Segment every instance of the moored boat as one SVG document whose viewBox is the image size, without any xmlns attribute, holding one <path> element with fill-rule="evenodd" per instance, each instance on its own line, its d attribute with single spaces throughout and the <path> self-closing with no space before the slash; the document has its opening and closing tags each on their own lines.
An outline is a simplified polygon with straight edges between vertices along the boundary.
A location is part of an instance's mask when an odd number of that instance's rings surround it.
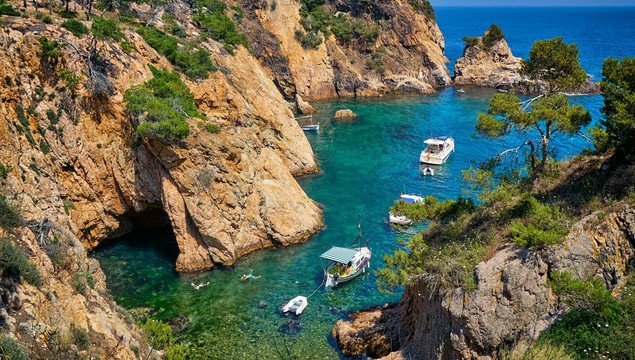
<svg viewBox="0 0 635 360">
<path fill-rule="evenodd" d="M 389 212 L 389 223 L 399 225 L 408 225 L 412 224 L 413 220 L 409 218 L 404 215 L 395 215 L 391 212 Z"/>
<path fill-rule="evenodd" d="M 299 315 L 301 314 L 308 304 L 308 300 L 306 297 L 302 296 L 297 296 L 289 301 L 284 307 L 283 309 L 283 313 L 291 312 L 295 314 L 295 315 Z"/>
<path fill-rule="evenodd" d="M 361 227 L 359 227 L 358 246 L 354 248 L 347 248 L 334 246 L 319 256 L 326 261 L 324 266 L 325 284 L 326 287 L 333 287 L 340 283 L 348 282 L 363 273 L 370 265 L 371 251 L 367 243 L 365 248 L 361 246 L 361 237 L 362 239 Z"/>
<path fill-rule="evenodd" d="M 454 139 L 450 137 L 440 137 L 438 138 L 429 138 L 423 142 L 428 146 L 420 153 L 420 162 L 427 164 L 439 165 L 444 164 L 452 152 L 454 152 Z"/>
<path fill-rule="evenodd" d="M 408 203 L 424 203 L 425 201 L 423 197 L 418 195 L 410 194 L 402 194 L 404 193 L 400 194 L 400 200 L 402 200 Z"/>
<path fill-rule="evenodd" d="M 313 119 L 313 115 L 307 115 L 309 116 L 304 116 L 295 118 L 302 130 L 307 131 L 319 131 L 319 122 L 314 122 Z"/>
</svg>

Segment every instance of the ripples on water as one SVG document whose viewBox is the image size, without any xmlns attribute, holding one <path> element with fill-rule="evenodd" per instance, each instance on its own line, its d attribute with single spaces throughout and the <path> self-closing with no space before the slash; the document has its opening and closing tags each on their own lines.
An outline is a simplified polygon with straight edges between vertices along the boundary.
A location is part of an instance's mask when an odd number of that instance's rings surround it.
<svg viewBox="0 0 635 360">
<path fill-rule="evenodd" d="M 299 320 L 301 328 L 298 334 L 288 335 L 279 331 L 290 319 L 279 314 L 279 306 L 297 295 L 308 295 L 322 282 L 322 269 L 318 256 L 332 245 L 346 245 L 355 238 L 358 215 L 373 252 L 372 269 L 380 268 L 383 255 L 398 248 L 397 238 L 407 236 L 391 229 L 386 223 L 387 209 L 402 191 L 447 198 L 457 198 L 464 186 L 460 171 L 489 158 L 507 147 L 519 143 L 520 139 L 512 137 L 502 140 L 486 140 L 473 136 L 477 113 L 486 110 L 491 90 L 469 88 L 461 95 L 449 87 L 434 95 L 396 98 L 349 100 L 315 103 L 322 130 L 318 133 L 307 133 L 322 172 L 298 180 L 307 193 L 324 207 L 326 229 L 304 244 L 288 248 L 260 251 L 243 259 L 233 268 L 202 273 L 194 277 L 177 275 L 173 269 L 176 254 L 175 241 L 169 229 L 135 232 L 95 253 L 107 275 L 109 288 L 119 304 L 127 308 L 143 306 L 158 309 L 157 316 L 165 321 L 184 314 L 192 323 L 183 336 L 186 340 L 206 346 L 207 353 L 200 358 L 227 359 L 261 359 L 284 358 L 287 350 L 301 359 L 334 359 L 340 357 L 329 334 L 335 323 L 349 312 L 370 306 L 398 300 L 399 294 L 378 293 L 372 272 L 329 292 L 321 290 L 309 299 L 309 305 Z M 537 27 L 528 30 L 497 12 L 490 18 L 482 16 L 459 20 L 467 14 L 457 8 L 453 18 L 449 8 L 438 11 L 440 24 L 446 38 L 450 58 L 461 51 L 459 39 L 465 35 L 478 35 L 493 22 L 503 26 L 512 47 L 531 30 L 532 40 L 551 32 Z M 418 162 L 423 140 L 431 135 L 453 135 L 457 149 L 447 163 L 432 176 L 421 176 Z M 589 144 L 577 137 L 564 137 L 555 141 L 560 159 L 570 157 Z M 588 106 L 597 121 L 602 101 L 601 96 L 573 97 L 572 102 Z M 349 108 L 360 116 L 354 120 L 332 121 L 335 110 Z M 593 50 L 613 55 L 632 48 L 633 44 L 619 46 Z M 583 61 L 594 66 L 594 73 L 598 73 L 598 58 L 581 51 Z M 582 51 L 601 40 L 584 38 L 579 34 Z M 262 278 L 241 282 L 240 276 L 251 271 Z M 196 291 L 189 283 L 210 281 L 210 285 Z M 530 42 L 519 51 L 513 50 L 520 56 L 527 52 Z M 633 27 L 619 27 L 619 31 L 633 31 Z M 570 27 L 562 27 L 562 31 L 570 34 Z M 532 23 L 525 18 L 522 26 Z M 516 19 L 524 13 L 516 11 Z"/>
</svg>

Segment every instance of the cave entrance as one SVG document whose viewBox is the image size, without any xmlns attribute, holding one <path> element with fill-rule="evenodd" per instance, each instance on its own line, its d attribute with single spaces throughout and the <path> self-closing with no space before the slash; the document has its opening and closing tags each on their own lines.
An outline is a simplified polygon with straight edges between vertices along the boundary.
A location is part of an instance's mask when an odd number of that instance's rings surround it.
<svg viewBox="0 0 635 360">
<path fill-rule="evenodd" d="M 109 252 L 115 250 L 115 252 L 126 251 L 143 254 L 144 252 L 151 253 L 165 261 L 169 261 L 173 267 L 179 254 L 179 248 L 170 221 L 166 212 L 160 208 L 152 208 L 139 212 L 131 212 L 126 214 L 125 218 L 132 227 L 132 231 L 104 242 L 95 248 L 95 252 Z"/>
</svg>

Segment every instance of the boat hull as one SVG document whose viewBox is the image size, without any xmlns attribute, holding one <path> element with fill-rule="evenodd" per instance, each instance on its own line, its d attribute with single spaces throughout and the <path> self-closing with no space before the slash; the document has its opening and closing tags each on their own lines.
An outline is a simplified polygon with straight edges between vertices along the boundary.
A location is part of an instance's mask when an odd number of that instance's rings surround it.
<svg viewBox="0 0 635 360">
<path fill-rule="evenodd" d="M 319 124 L 315 125 L 313 125 L 301 126 L 301 129 L 305 131 L 319 131 Z"/>
<path fill-rule="evenodd" d="M 442 138 L 440 139 L 429 139 L 425 141 L 428 143 L 428 147 L 421 152 L 420 157 L 420 163 L 424 164 L 437 165 L 441 165 L 445 163 L 451 154 L 454 150 L 454 138 Z"/>
<path fill-rule="evenodd" d="M 325 282 L 327 287 L 333 287 L 339 284 L 348 282 L 354 279 L 364 272 L 370 266 L 371 250 L 365 247 L 360 249 L 363 257 L 355 269 L 356 270 L 345 275 L 335 274 L 330 273 L 330 270 L 338 263 L 333 263 L 326 269 L 325 274 Z"/>
</svg>

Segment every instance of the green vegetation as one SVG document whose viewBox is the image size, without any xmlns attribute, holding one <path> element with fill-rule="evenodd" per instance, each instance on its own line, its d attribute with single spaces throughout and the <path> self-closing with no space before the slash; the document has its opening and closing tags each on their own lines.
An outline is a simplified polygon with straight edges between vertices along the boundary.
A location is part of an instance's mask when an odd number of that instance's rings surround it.
<svg viewBox="0 0 635 360">
<path fill-rule="evenodd" d="M 370 44 L 374 43 L 377 39 L 381 31 L 379 24 L 368 25 L 363 19 L 350 19 L 346 16 L 341 14 L 340 15 L 333 17 L 330 22 L 330 29 L 337 39 L 342 42 L 345 43 L 355 39 Z"/>
<path fill-rule="evenodd" d="M 10 239 L 5 237 L 5 238 L 0 239 L 0 273 L 3 278 L 8 278 L 23 279 L 28 283 L 35 286 L 41 286 L 43 282 L 41 274 L 34 263 L 30 261 L 26 253 L 20 248 L 12 243 Z"/>
<path fill-rule="evenodd" d="M 40 149 L 42 152 L 42 153 L 46 155 L 47 154 L 50 152 L 50 149 L 48 145 L 44 139 L 40 139 L 39 144 Z"/>
<path fill-rule="evenodd" d="M 428 0 L 409 0 L 409 2 L 415 9 L 416 10 L 422 12 L 427 15 L 430 19 L 436 19 L 436 15 L 433 8 L 431 4 Z"/>
<path fill-rule="evenodd" d="M 216 0 L 197 0 L 196 3 L 200 13 L 192 18 L 198 22 L 199 27 L 208 35 L 213 39 L 223 43 L 225 50 L 232 54 L 236 46 L 242 45 L 249 49 L 248 39 L 245 35 L 238 32 L 234 23 L 224 12 L 227 9 L 225 4 Z"/>
<path fill-rule="evenodd" d="M 9 337 L 4 335 L 0 335 L 0 360 L 28 360 L 29 358 L 26 353 L 22 348 L 17 341 Z"/>
<path fill-rule="evenodd" d="M 615 359 L 635 359 L 635 330 L 633 326 L 635 319 L 635 285 L 630 278 L 619 299 L 614 298 L 602 280 L 597 277 L 592 277 L 583 282 L 573 277 L 568 273 L 559 273 L 555 272 L 551 274 L 550 284 L 554 290 L 571 310 L 538 339 L 539 343 L 544 343 L 564 345 L 567 350 L 577 358 L 584 359 L 608 358 Z"/>
<path fill-rule="evenodd" d="M 178 343 L 173 334 L 172 328 L 167 324 L 159 320 L 148 318 L 143 322 L 138 322 L 137 324 L 147 336 L 150 344 L 153 348 L 164 351 L 165 360 L 184 360 L 189 358 L 190 350 L 188 346 L 183 344 Z"/>
<path fill-rule="evenodd" d="M 191 79 L 205 79 L 210 71 L 217 71 L 216 67 L 212 64 L 210 55 L 207 50 L 201 49 L 195 50 L 190 47 L 180 47 L 177 39 L 153 27 L 139 27 L 137 30 L 147 43 L 157 51 L 162 54 L 178 69 Z"/>
<path fill-rule="evenodd" d="M 20 213 L 18 209 L 7 202 L 6 197 L 0 194 L 0 227 L 7 229 L 14 228 L 20 225 L 22 221 Z"/>
<path fill-rule="evenodd" d="M 582 105 L 570 105 L 566 97 L 553 92 L 573 88 L 580 85 L 585 81 L 586 76 L 579 63 L 577 49 L 574 44 L 570 46 L 562 42 L 562 37 L 554 39 L 535 42 L 530 53 L 530 59 L 523 62 L 523 71 L 533 78 L 544 81 L 548 84 L 549 92 L 524 102 L 517 96 L 513 94 L 496 94 L 490 101 L 489 108 L 486 114 L 481 113 L 478 117 L 477 131 L 486 137 L 499 138 L 513 132 L 521 134 L 530 131 L 540 134 L 539 140 L 527 139 L 517 147 L 506 151 L 517 154 L 522 148 L 529 148 L 527 159 L 530 175 L 534 179 L 544 172 L 549 158 L 549 145 L 552 138 L 560 134 L 565 134 L 569 135 L 578 134 L 582 128 L 590 123 L 591 117 L 589 113 Z"/>
<path fill-rule="evenodd" d="M 385 47 L 380 47 L 371 54 L 371 58 L 366 61 L 366 67 L 371 70 L 376 72 L 381 75 L 385 73 L 385 64 L 383 58 L 384 53 L 385 54 Z"/>
<path fill-rule="evenodd" d="M 41 48 L 41 50 L 39 54 L 42 59 L 45 60 L 51 64 L 56 65 L 59 58 L 61 54 L 61 49 L 64 45 L 56 40 L 50 41 L 45 37 L 39 37 L 39 41 Z"/>
<path fill-rule="evenodd" d="M 64 68 L 60 68 L 58 71 L 58 75 L 61 80 L 65 82 L 67 90 L 70 90 L 72 96 L 75 96 L 80 84 L 81 78 L 71 70 Z"/>
<path fill-rule="evenodd" d="M 145 83 L 127 90 L 124 96 L 129 113 L 138 121 L 137 136 L 141 138 L 153 136 L 167 143 L 177 143 L 189 135 L 189 126 L 187 121 L 188 117 L 200 117 L 196 105 L 188 88 L 175 73 L 159 70 L 149 65 L 154 77 Z"/>
<path fill-rule="evenodd" d="M 480 44 L 481 40 L 479 37 L 469 37 L 465 36 L 462 40 L 463 40 L 465 46 L 467 47 L 471 47 L 476 46 Z"/>
<path fill-rule="evenodd" d="M 19 16 L 20 16 L 20 13 L 16 10 L 9 4 L 6 3 L 6 0 L 0 0 L 0 15 Z"/>
<path fill-rule="evenodd" d="M 72 342 L 76 345 L 79 350 L 87 350 L 90 345 L 90 338 L 88 330 L 71 324 L 70 329 L 70 335 Z"/>
<path fill-rule="evenodd" d="M 483 37 L 483 45 L 485 49 L 489 49 L 495 44 L 501 40 L 505 38 L 501 28 L 495 24 L 491 24 L 489 29 L 488 29 Z"/>
<path fill-rule="evenodd" d="M 603 77 L 601 88 L 604 99 L 604 105 L 601 110 L 605 117 L 601 122 L 602 127 L 596 127 L 592 132 L 597 150 L 603 151 L 614 149 L 619 155 L 624 156 L 630 161 L 635 160 L 635 116 L 635 58 L 625 58 L 621 60 L 609 58 L 604 61 L 602 72 Z"/>
<path fill-rule="evenodd" d="M 84 295 L 86 295 L 89 287 L 94 289 L 95 281 L 93 275 L 89 271 L 85 269 L 81 269 L 74 274 L 71 281 L 71 284 L 77 293 Z"/>
<path fill-rule="evenodd" d="M 95 16 L 93 18 L 93 22 L 91 32 L 95 39 L 104 41 L 109 40 L 113 40 L 118 41 L 122 40 L 124 36 L 123 32 L 119 28 L 116 22 L 112 20 L 103 17 Z"/>
<path fill-rule="evenodd" d="M 216 124 L 207 123 L 203 125 L 203 126 L 206 131 L 213 134 L 219 133 L 221 130 L 220 126 Z"/>
<path fill-rule="evenodd" d="M 81 22 L 77 20 L 73 19 L 69 19 L 69 20 L 64 21 L 61 26 L 66 29 L 70 31 L 72 33 L 77 37 L 81 37 L 84 35 L 89 33 L 89 31 L 87 27 Z"/>
<path fill-rule="evenodd" d="M 579 60 L 579 53 L 576 44 L 569 45 L 564 42 L 562 37 L 534 42 L 529 54 L 529 59 L 522 62 L 521 74 L 522 73 L 535 80 L 545 81 L 549 86 L 547 95 L 559 92 L 574 90 L 585 82 L 587 76 L 586 72 L 582 69 Z"/>
<path fill-rule="evenodd" d="M 2 163 L 0 161 L 0 180 L 4 180 L 6 179 L 8 174 L 9 168 Z"/>
<path fill-rule="evenodd" d="M 522 213 L 522 220 L 516 220 L 512 223 L 511 228 L 512 240 L 515 245 L 522 247 L 531 247 L 545 245 L 551 245 L 561 243 L 564 237 L 569 231 L 567 224 L 570 222 L 568 216 L 557 207 L 541 203 L 535 197 L 530 197 L 517 207 Z"/>
<path fill-rule="evenodd" d="M 322 39 L 317 33 L 313 32 L 305 32 L 299 29 L 295 30 L 295 36 L 297 40 L 301 43 L 303 48 L 308 49 L 315 49 L 322 43 Z"/>
</svg>

